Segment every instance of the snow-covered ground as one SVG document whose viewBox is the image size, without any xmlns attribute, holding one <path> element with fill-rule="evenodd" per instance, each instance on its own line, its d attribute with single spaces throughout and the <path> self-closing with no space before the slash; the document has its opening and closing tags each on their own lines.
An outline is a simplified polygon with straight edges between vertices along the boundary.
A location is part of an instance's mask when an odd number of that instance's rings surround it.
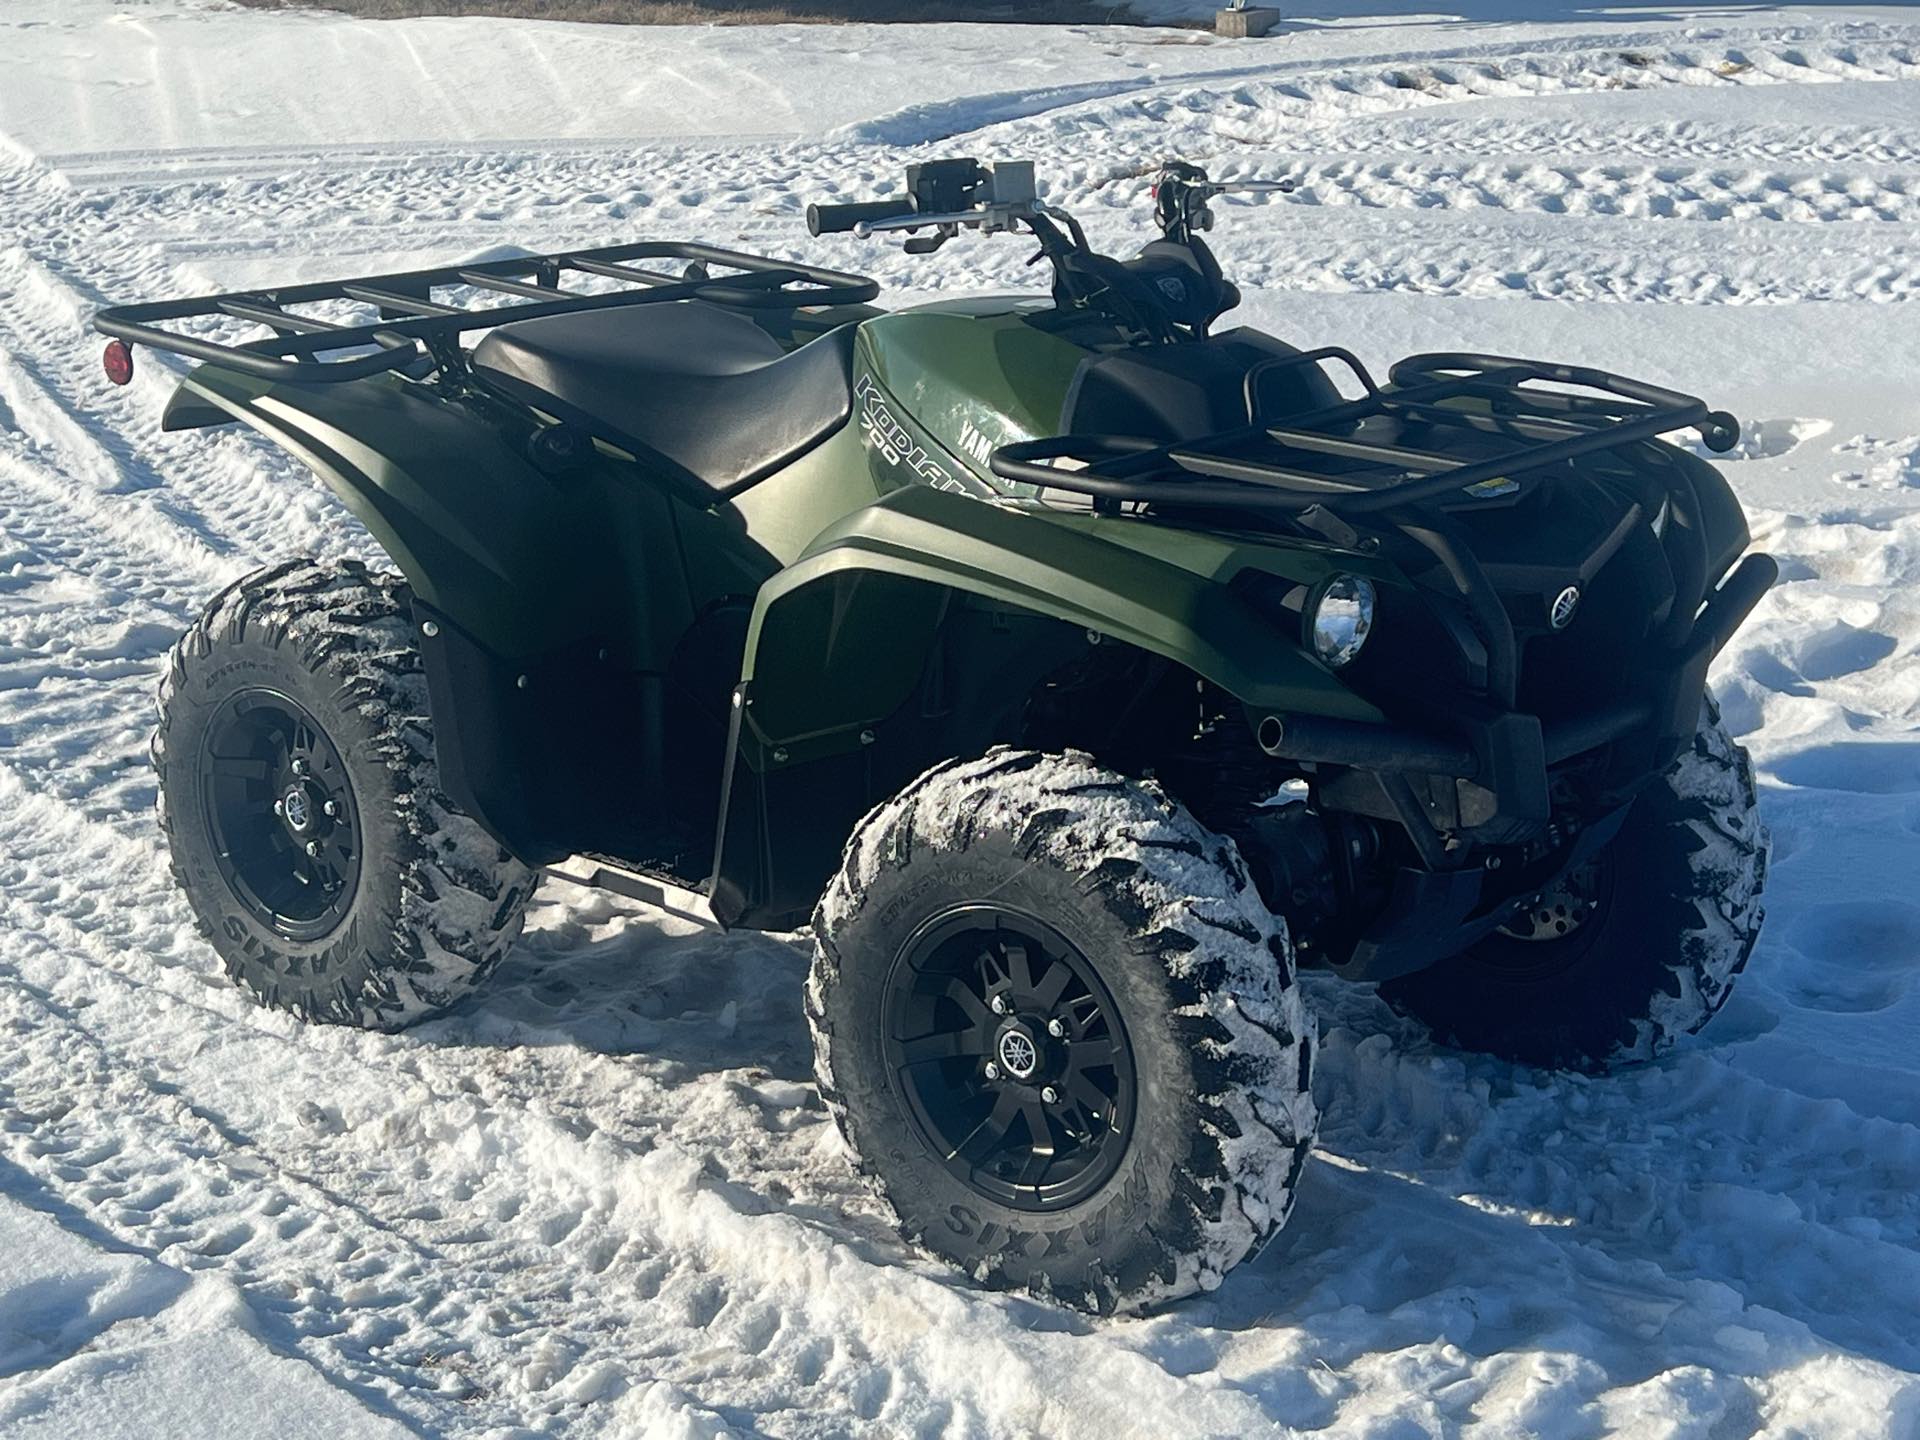
<svg viewBox="0 0 1920 1440">
<path fill-rule="evenodd" d="M 28 1436 L 1088 1436 L 1268 1434 L 1702 1437 L 1920 1435 L 1920 498 L 1920 12 L 1726 7 L 1620 13 L 1476 0 L 1455 16 L 1342 0 L 1267 42 L 1225 43 L 1195 31 L 926 27 L 631 30 L 447 20 L 372 25 L 165 1 L 7 0 L 0 33 L 0 1434 Z M 106 385 L 84 319 L 98 303 L 528 247 L 685 235 L 872 269 L 901 295 L 1030 284 L 1023 246 L 970 239 L 920 263 L 849 239 L 808 243 L 803 204 L 889 189 L 904 160 L 944 151 L 1030 159 L 1107 245 L 1145 229 L 1144 175 L 1166 154 L 1301 183 L 1292 200 L 1224 205 L 1218 246 L 1256 324 L 1383 363 L 1414 348 L 1505 350 L 1606 365 L 1698 390 L 1751 422 L 1730 471 L 1785 575 L 1716 673 L 1731 721 L 1759 760 L 1776 848 L 1768 927 L 1740 993 L 1700 1039 L 1657 1067 L 1601 1081 L 1562 1078 L 1436 1051 L 1364 993 L 1321 985 L 1323 1143 L 1282 1240 L 1213 1295 L 1152 1318 L 1106 1324 L 971 1290 L 894 1242 L 833 1136 L 809 1080 L 797 947 L 769 937 L 719 938 L 556 885 L 491 988 L 449 1017 L 397 1038 L 302 1028 L 229 990 L 163 873 L 143 748 L 162 651 L 219 584 L 274 557 L 363 546 L 346 514 L 290 460 L 240 432 L 157 433 L 169 375 L 151 356 L 128 391 Z"/>
</svg>

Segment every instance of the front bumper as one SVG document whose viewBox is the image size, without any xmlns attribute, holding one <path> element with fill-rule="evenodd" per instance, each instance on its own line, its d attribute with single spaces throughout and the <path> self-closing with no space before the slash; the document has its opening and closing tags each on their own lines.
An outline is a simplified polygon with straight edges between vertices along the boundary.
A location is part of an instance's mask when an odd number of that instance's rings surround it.
<svg viewBox="0 0 1920 1440">
<path fill-rule="evenodd" d="M 1279 713 L 1252 716 L 1257 741 L 1269 756 L 1315 767 L 1319 808 L 1367 817 L 1403 828 L 1417 864 L 1398 864 L 1388 873 L 1384 902 L 1374 907 L 1338 972 L 1352 979 L 1391 980 L 1461 951 L 1501 926 L 1524 900 L 1592 856 L 1616 835 L 1640 786 L 1665 770 L 1697 731 L 1708 667 L 1777 577 L 1778 567 L 1769 556 L 1748 555 L 1708 597 L 1682 645 L 1643 668 L 1630 694 L 1604 708 L 1545 725 L 1535 715 L 1493 708 L 1456 717 L 1445 733 Z M 1605 748 L 1588 771 L 1590 800 L 1581 815 L 1555 814 L 1555 774 Z"/>
<path fill-rule="evenodd" d="M 1495 820 L 1543 823 L 1550 819 L 1549 776 L 1550 769 L 1609 744 L 1629 745 L 1646 774 L 1663 769 L 1694 731 L 1709 666 L 1779 574 L 1773 558 L 1755 552 L 1739 563 L 1709 598 L 1679 651 L 1651 660 L 1640 679 L 1639 693 L 1605 708 L 1549 724 L 1523 712 L 1494 710 L 1458 716 L 1445 733 L 1300 715 L 1269 713 L 1251 717 L 1260 747 L 1273 758 L 1403 776 L 1433 776 L 1471 784 L 1483 793 L 1469 808 L 1480 826 Z"/>
</svg>

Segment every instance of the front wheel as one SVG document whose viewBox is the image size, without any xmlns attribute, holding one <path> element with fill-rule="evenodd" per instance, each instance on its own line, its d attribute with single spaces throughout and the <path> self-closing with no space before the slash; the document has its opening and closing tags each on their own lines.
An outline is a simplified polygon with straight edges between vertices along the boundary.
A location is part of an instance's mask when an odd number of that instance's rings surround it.
<svg viewBox="0 0 1920 1440">
<path fill-rule="evenodd" d="M 1380 995 L 1397 1010 L 1425 1023 L 1440 1042 L 1536 1065 L 1593 1072 L 1651 1058 L 1705 1025 L 1724 1003 L 1758 939 L 1768 850 L 1750 760 L 1726 732 L 1709 696 L 1692 744 L 1635 802 L 1620 831 L 1599 855 L 1526 904 L 1502 930 L 1445 962 L 1382 986 Z"/>
<path fill-rule="evenodd" d="M 852 1149 L 894 1211 L 904 1236 L 993 1287 L 1024 1289 L 1105 1314 L 1205 1290 L 1260 1247 L 1287 1218 L 1317 1122 L 1310 1087 L 1315 1031 L 1296 984 L 1285 925 L 1265 909 L 1232 842 L 1209 831 L 1153 787 L 1101 768 L 1084 756 L 1006 750 L 936 768 L 864 820 L 816 914 L 808 1001 L 820 1088 Z"/>
</svg>

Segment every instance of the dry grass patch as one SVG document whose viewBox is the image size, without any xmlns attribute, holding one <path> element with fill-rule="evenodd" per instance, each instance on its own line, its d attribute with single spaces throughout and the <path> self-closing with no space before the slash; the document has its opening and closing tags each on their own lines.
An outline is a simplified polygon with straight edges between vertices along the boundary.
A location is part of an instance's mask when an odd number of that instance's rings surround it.
<svg viewBox="0 0 1920 1440">
<path fill-rule="evenodd" d="M 365 18 L 386 19 L 460 15 L 605 23 L 750 25 L 780 23 L 926 22 L 1063 23 L 1144 24 L 1124 3 L 1102 3 L 1098 0 L 1028 0 L 1024 3 L 987 3 L 983 0 L 239 0 L 240 4 L 259 9 L 325 9 Z"/>
</svg>

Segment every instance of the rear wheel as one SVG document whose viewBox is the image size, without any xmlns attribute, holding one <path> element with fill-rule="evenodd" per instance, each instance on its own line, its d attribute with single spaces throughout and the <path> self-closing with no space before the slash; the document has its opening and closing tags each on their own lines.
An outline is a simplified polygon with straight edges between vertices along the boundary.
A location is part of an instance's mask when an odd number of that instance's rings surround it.
<svg viewBox="0 0 1920 1440">
<path fill-rule="evenodd" d="M 1653 1057 L 1704 1026 L 1725 1002 L 1758 937 L 1768 846 L 1748 756 L 1726 733 L 1709 698 L 1691 747 L 1637 798 L 1619 834 L 1601 853 L 1532 900 L 1499 932 L 1450 960 L 1380 987 L 1393 1008 L 1424 1022 L 1441 1042 L 1543 1066 L 1595 1071 Z"/>
<path fill-rule="evenodd" d="M 387 1029 L 411 1023 L 459 999 L 493 967 L 518 933 L 536 877 L 448 802 L 439 789 L 425 689 L 401 580 L 351 564 L 332 567 L 301 559 L 250 575 L 221 594 L 174 649 L 163 683 L 152 754 L 159 778 L 159 815 L 177 879 L 232 979 L 264 1003 L 308 1019 Z"/>
<path fill-rule="evenodd" d="M 1315 1040 L 1283 924 L 1263 907 L 1236 849 L 1150 786 L 1098 767 L 1086 757 L 1006 750 L 936 768 L 863 821 L 815 917 L 816 956 L 807 990 L 820 1086 L 843 1132 L 910 1239 L 993 1287 L 1026 1289 L 1100 1312 L 1133 1308 L 1209 1288 L 1268 1239 L 1288 1216 L 1317 1121 L 1309 1087 Z"/>
</svg>

